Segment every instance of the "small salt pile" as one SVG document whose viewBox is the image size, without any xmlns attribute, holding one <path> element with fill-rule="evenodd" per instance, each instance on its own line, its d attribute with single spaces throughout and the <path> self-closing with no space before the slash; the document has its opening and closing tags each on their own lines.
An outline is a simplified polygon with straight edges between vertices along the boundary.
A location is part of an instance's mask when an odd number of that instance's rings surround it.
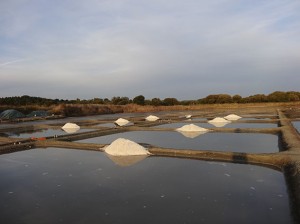
<svg viewBox="0 0 300 224">
<path fill-rule="evenodd" d="M 188 124 L 190 125 L 185 125 L 180 128 L 175 129 L 178 131 L 187 132 L 206 132 L 210 130 L 194 125 L 195 124 Z"/>
<path fill-rule="evenodd" d="M 73 133 L 77 132 L 80 128 L 81 127 L 74 123 L 66 123 L 62 128 L 65 132 L 69 133 Z"/>
<path fill-rule="evenodd" d="M 148 120 L 146 121 L 155 121 L 159 119 L 159 117 L 152 115 L 150 115 L 144 119 Z"/>
<path fill-rule="evenodd" d="M 215 126 L 216 127 L 222 127 L 229 123 L 230 123 L 232 122 L 220 117 L 218 117 L 214 118 L 213 120 L 211 120 L 207 122 Z"/>
<path fill-rule="evenodd" d="M 224 117 L 226 120 L 230 120 L 231 121 L 240 119 L 243 118 L 235 114 L 231 114 L 229 115 L 228 115 Z"/>
<path fill-rule="evenodd" d="M 115 156 L 122 156 L 145 155 L 149 155 L 150 153 L 142 146 L 130 140 L 122 138 L 119 138 L 114 141 L 108 146 L 104 149 L 107 154 Z"/>
<path fill-rule="evenodd" d="M 190 138 L 194 138 L 211 130 L 207 129 L 197 126 L 193 124 L 188 124 L 190 125 L 185 125 L 180 128 L 178 128 L 175 130 L 179 132 L 186 137 Z"/>
<path fill-rule="evenodd" d="M 185 115 L 185 118 L 190 119 L 192 116 L 193 115 Z"/>
<path fill-rule="evenodd" d="M 116 124 L 120 126 L 123 126 L 129 123 L 129 121 L 125 119 L 121 118 L 120 118 L 114 122 L 116 123 Z"/>
</svg>

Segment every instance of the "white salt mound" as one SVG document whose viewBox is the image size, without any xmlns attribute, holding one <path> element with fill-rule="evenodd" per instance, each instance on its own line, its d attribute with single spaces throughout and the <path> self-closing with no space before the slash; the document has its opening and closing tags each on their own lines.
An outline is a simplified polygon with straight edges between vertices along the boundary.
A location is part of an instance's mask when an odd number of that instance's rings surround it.
<svg viewBox="0 0 300 224">
<path fill-rule="evenodd" d="M 220 117 L 217 117 L 212 120 L 208 121 L 208 123 L 219 123 L 217 122 L 224 123 L 229 123 L 231 122 L 225 119 Z"/>
<path fill-rule="evenodd" d="M 119 138 L 114 141 L 108 146 L 105 148 L 105 152 L 110 155 L 119 156 L 141 155 L 149 155 L 150 153 L 142 146 L 130 140 L 122 138 Z"/>
<path fill-rule="evenodd" d="M 73 133 L 77 132 L 80 128 L 77 124 L 71 123 L 66 123 L 62 128 L 65 132 L 70 134 Z"/>
<path fill-rule="evenodd" d="M 235 114 L 231 114 L 224 117 L 224 118 L 228 120 L 237 120 L 241 118 L 243 118 Z"/>
<path fill-rule="evenodd" d="M 152 115 L 148 115 L 150 116 L 146 117 L 146 120 L 149 121 L 155 121 L 159 119 L 159 117 Z"/>
<path fill-rule="evenodd" d="M 77 124 L 73 123 L 67 123 L 61 128 L 64 129 L 69 129 L 73 128 L 77 129 L 80 128 Z"/>
<path fill-rule="evenodd" d="M 123 126 L 129 123 L 129 121 L 125 119 L 121 118 L 120 118 L 114 122 L 120 126 Z"/>
<path fill-rule="evenodd" d="M 195 124 L 188 124 L 190 125 L 185 125 L 180 128 L 175 129 L 178 131 L 185 132 L 206 132 L 210 130 L 194 125 Z"/>
<path fill-rule="evenodd" d="M 192 115 L 185 115 L 185 119 L 186 118 L 188 119 L 192 117 Z"/>
</svg>

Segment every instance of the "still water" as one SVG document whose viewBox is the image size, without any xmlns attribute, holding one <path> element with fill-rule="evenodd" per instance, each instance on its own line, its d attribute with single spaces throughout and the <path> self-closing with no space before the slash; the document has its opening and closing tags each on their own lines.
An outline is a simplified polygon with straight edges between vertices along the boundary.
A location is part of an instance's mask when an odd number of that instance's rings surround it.
<svg viewBox="0 0 300 224">
<path fill-rule="evenodd" d="M 293 124 L 293 125 L 297 130 L 299 134 L 300 132 L 300 121 L 295 121 L 291 123 Z"/>
<path fill-rule="evenodd" d="M 156 146 L 168 148 L 185 149 L 227 151 L 238 152 L 259 153 L 278 152 L 278 136 L 269 134 L 237 133 L 220 133 L 208 132 L 200 135 L 193 138 L 187 137 L 176 131 L 134 131 L 130 132 L 115 134 L 99 137 L 82 140 L 77 142 L 105 144 L 109 144 L 118 138 L 124 138 L 129 139 L 138 143 L 146 143 Z"/>
<path fill-rule="evenodd" d="M 0 174 L 1 178 L 0 193 L 1 198 L 0 211 L 1 223 L 46 223 L 90 223 L 152 223 L 279 223 L 292 223 L 285 179 L 282 173 L 271 169 L 256 166 L 171 158 L 149 157 L 133 166 L 123 167 L 118 166 L 107 157 L 105 153 L 67 149 L 50 148 L 46 149 L 37 149 L 9 154 L 0 155 Z"/>
<path fill-rule="evenodd" d="M 61 129 L 45 129 L 43 130 L 34 131 L 17 133 L 16 132 L 12 132 L 2 133 L 5 135 L 9 137 L 12 137 L 17 138 L 15 137 L 23 138 L 40 137 L 51 137 L 55 135 L 63 135 L 70 134 Z M 91 131 L 95 130 L 93 129 L 80 129 L 75 133 L 79 133 Z"/>
<path fill-rule="evenodd" d="M 276 128 L 278 124 L 268 123 L 230 123 L 224 123 L 224 126 L 222 127 L 229 128 Z M 161 125 L 156 126 L 156 127 L 163 128 L 179 128 L 185 125 L 192 124 L 196 125 L 200 127 L 207 128 L 212 128 L 216 127 L 212 124 L 208 123 L 193 123 L 193 121 L 189 122 L 183 122 L 173 123 Z"/>
</svg>

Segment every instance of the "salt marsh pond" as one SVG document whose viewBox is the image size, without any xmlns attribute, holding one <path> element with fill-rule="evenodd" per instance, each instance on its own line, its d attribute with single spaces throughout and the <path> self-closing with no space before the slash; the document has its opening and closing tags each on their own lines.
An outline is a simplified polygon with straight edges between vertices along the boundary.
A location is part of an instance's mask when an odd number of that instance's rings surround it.
<svg viewBox="0 0 300 224">
<path fill-rule="evenodd" d="M 48 147 L 39 148 L 0 155 L 0 174 L 1 178 L 0 193 L 1 198 L 0 215 L 2 223 L 166 223 L 297 223 L 299 216 L 299 201 L 297 197 L 299 186 L 299 175 L 285 170 L 278 170 L 255 165 L 154 156 L 149 156 L 132 163 L 121 163 L 105 153 L 100 151 L 84 151 L 80 150 Z M 225 152 L 250 153 L 277 153 L 281 150 L 280 145 L 279 135 L 262 133 L 208 132 L 191 137 L 185 136 L 174 129 L 188 123 L 179 121 L 175 122 L 153 125 L 155 130 L 138 131 L 129 129 L 121 133 L 116 133 L 75 141 L 78 143 L 109 144 L 117 138 L 126 138 L 145 145 L 152 145 L 164 148 L 203 150 L 211 150 Z M 10 137 L 26 138 L 59 135 L 64 135 L 63 131 L 53 127 L 54 120 L 48 128 L 41 131 L 23 132 L 16 135 L 10 133 Z M 276 128 L 277 124 L 265 119 L 266 123 L 251 123 L 235 122 L 227 124 L 225 128 L 250 128 L 257 129 Z M 123 130 L 115 127 L 111 119 L 118 118 L 116 115 L 111 117 L 93 117 L 102 124 L 91 125 L 95 127 L 116 130 Z M 212 128 L 213 126 L 205 122 L 205 118 L 199 118 L 200 123 L 194 123 L 202 127 Z M 78 135 L 95 129 L 86 127 L 79 130 Z M 128 114 L 128 118 L 136 116 Z M 166 128 L 175 130 L 162 130 Z M 85 119 L 81 118 L 79 122 Z"/>
</svg>

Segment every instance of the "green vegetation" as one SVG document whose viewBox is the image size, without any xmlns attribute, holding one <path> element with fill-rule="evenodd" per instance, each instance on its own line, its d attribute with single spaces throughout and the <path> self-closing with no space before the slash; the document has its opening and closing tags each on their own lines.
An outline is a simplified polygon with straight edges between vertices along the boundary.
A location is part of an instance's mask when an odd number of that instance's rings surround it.
<svg viewBox="0 0 300 224">
<path fill-rule="evenodd" d="M 160 98 L 146 99 L 143 95 L 139 95 L 130 100 L 128 97 L 123 97 L 117 96 L 113 97 L 109 100 L 108 98 L 97 98 L 86 100 L 77 99 L 75 100 L 51 99 L 44 98 L 38 97 L 33 97 L 25 95 L 23 96 L 8 97 L 0 98 L 0 105 L 13 106 L 25 106 L 36 105 L 48 107 L 48 106 L 52 105 L 85 104 L 112 105 L 120 105 L 135 104 L 140 105 L 163 106 L 188 105 L 207 104 L 215 104 L 236 103 L 240 104 L 253 103 L 278 102 L 293 102 L 300 101 L 300 92 L 291 91 L 287 92 L 277 91 L 268 95 L 260 94 L 253 95 L 246 97 L 241 97 L 240 95 L 218 94 L 209 95 L 203 98 L 196 100 L 188 100 L 180 101 L 175 98 L 166 98 L 162 100 Z"/>
</svg>

